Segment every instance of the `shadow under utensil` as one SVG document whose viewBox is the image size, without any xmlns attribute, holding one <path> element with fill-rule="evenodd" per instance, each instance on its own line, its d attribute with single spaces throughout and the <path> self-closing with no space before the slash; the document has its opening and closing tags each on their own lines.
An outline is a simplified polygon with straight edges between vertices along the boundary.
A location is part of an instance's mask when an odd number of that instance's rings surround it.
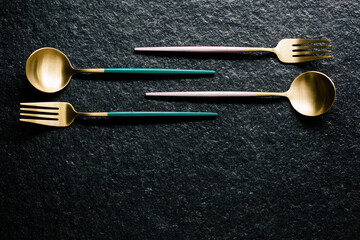
<svg viewBox="0 0 360 240">
<path fill-rule="evenodd" d="M 187 58 L 199 60 L 213 59 L 220 60 L 261 60 L 269 58 L 277 58 L 276 54 L 268 52 L 253 52 L 225 53 L 214 53 L 192 52 L 174 52 L 152 51 L 146 52 L 138 51 L 134 51 L 135 54 L 153 56 L 160 56 L 172 58 L 176 57 L 183 58 Z"/>
<path fill-rule="evenodd" d="M 173 97 L 157 96 L 144 96 L 149 100 L 158 100 L 172 102 L 183 102 L 198 103 L 219 104 L 229 104 L 233 103 L 248 104 L 273 104 L 289 100 L 283 97 L 177 97 L 171 96 Z"/>
<path fill-rule="evenodd" d="M 315 71 L 321 71 L 325 70 L 323 69 L 328 70 L 328 65 L 324 65 L 323 62 L 323 61 L 327 61 L 329 59 L 321 59 L 323 60 L 318 60 L 306 62 L 293 64 L 291 63 L 285 63 L 288 64 L 295 65 L 297 68 L 302 70 L 303 71 L 309 71 L 309 69 L 318 69 Z"/>
<path fill-rule="evenodd" d="M 327 127 L 327 121 L 325 121 L 325 116 L 330 113 L 325 113 L 324 115 L 316 116 L 313 117 L 301 115 L 302 114 L 296 114 L 296 116 L 300 123 L 306 128 L 314 130 L 319 130 Z M 295 109 L 294 112 L 296 112 Z"/>
<path fill-rule="evenodd" d="M 97 126 L 132 126 L 141 125 L 170 124 L 179 123 L 194 122 L 210 120 L 214 120 L 218 117 L 214 116 L 207 116 L 199 117 L 201 116 L 181 117 L 178 116 L 174 117 L 168 117 L 162 116 L 164 117 L 80 117 L 75 120 L 79 124 L 90 126 L 88 125 Z"/>
<path fill-rule="evenodd" d="M 80 73 L 82 74 L 77 74 L 75 75 L 77 79 L 85 80 L 96 80 L 101 81 L 99 80 L 108 81 L 137 81 L 144 80 L 148 81 L 155 80 L 176 80 L 192 78 L 199 78 L 212 77 L 215 75 L 211 74 L 141 74 L 117 73 Z"/>
<path fill-rule="evenodd" d="M 66 128 L 62 128 L 50 126 L 36 124 L 24 122 L 19 121 L 18 119 L 18 131 L 17 133 L 12 135 L 11 138 L 18 144 L 25 143 L 40 136 L 47 136 L 48 133 L 52 131 L 60 130 L 64 130 Z"/>
</svg>

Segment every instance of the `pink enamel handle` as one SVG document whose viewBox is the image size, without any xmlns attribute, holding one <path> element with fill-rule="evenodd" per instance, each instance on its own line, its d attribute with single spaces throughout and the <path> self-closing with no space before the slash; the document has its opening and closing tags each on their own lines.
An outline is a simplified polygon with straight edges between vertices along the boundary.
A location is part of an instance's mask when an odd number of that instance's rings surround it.
<svg viewBox="0 0 360 240">
<path fill-rule="evenodd" d="M 258 96 L 258 92 L 248 92 L 228 91 L 198 91 L 194 92 L 155 92 L 147 93 L 144 95 L 149 96 L 154 96 L 177 97 L 254 97 Z"/>
<path fill-rule="evenodd" d="M 287 97 L 288 92 L 256 92 L 236 91 L 192 91 L 188 92 L 155 92 L 145 93 L 146 96 L 159 97 L 267 97 L 272 96 L 283 97 Z"/>
<path fill-rule="evenodd" d="M 140 47 L 133 49 L 136 51 L 146 51 L 167 52 L 207 52 L 220 53 L 241 52 L 245 52 L 247 48 L 243 47 L 232 47 L 218 46 L 220 47 L 212 46 L 185 46 L 181 47 Z"/>
</svg>

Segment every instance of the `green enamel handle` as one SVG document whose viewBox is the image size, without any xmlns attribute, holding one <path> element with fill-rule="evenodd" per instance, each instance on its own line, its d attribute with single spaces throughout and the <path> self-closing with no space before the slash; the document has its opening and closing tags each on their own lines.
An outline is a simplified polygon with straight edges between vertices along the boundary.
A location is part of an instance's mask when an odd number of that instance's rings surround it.
<svg viewBox="0 0 360 240">
<path fill-rule="evenodd" d="M 107 115 L 113 117 L 187 117 L 185 116 L 192 117 L 215 117 L 219 115 L 217 113 L 207 112 L 153 112 L 149 112 L 143 111 L 145 112 L 108 112 Z"/>
<path fill-rule="evenodd" d="M 215 71 L 211 70 L 202 70 L 182 69 L 169 69 L 149 68 L 105 68 L 103 73 L 126 73 L 145 74 L 215 74 Z"/>
</svg>

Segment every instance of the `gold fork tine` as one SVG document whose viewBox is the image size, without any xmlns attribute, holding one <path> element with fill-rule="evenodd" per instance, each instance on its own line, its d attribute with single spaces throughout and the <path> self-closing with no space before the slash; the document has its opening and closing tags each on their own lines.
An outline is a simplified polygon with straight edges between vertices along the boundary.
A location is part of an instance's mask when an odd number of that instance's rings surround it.
<svg viewBox="0 0 360 240">
<path fill-rule="evenodd" d="M 27 107 L 20 108 L 20 111 L 35 112 L 35 113 L 20 113 L 21 116 L 33 117 L 38 118 L 43 118 L 43 119 L 21 118 L 20 121 L 49 126 L 58 126 L 59 124 L 59 116 L 58 114 L 59 108 L 57 103 L 49 102 L 34 102 L 30 103 L 20 103 L 20 105 L 25 106 Z M 48 113 L 57 113 L 56 115 L 54 114 L 45 114 Z M 44 107 L 42 108 L 36 108 L 37 107 Z M 38 114 L 34 114 L 36 113 L 40 113 Z"/>
<path fill-rule="evenodd" d="M 318 48 L 328 48 L 332 46 L 330 45 L 310 45 L 306 46 L 293 46 L 293 50 L 304 50 Z"/>
<path fill-rule="evenodd" d="M 55 102 L 32 102 L 30 103 L 20 103 L 20 105 L 25 107 L 20 108 L 20 111 L 27 111 L 25 112 L 20 112 L 20 116 L 24 116 L 27 118 L 20 118 L 20 121 L 25 122 L 43 125 L 59 127 L 65 127 L 72 123 L 66 122 L 67 118 L 66 112 L 61 113 L 61 109 L 65 106 L 62 105 L 69 103 Z M 72 117 L 75 118 L 75 116 Z"/>
<path fill-rule="evenodd" d="M 21 116 L 26 116 L 40 118 L 56 119 L 58 119 L 58 115 L 54 115 L 42 114 L 36 114 L 24 113 L 20 113 Z"/>
<path fill-rule="evenodd" d="M 56 109 L 44 109 L 28 108 L 20 108 L 20 110 L 24 111 L 35 112 L 50 113 L 58 113 L 58 110 Z"/>
<path fill-rule="evenodd" d="M 329 53 L 332 51 L 330 50 L 323 50 L 321 51 L 299 51 L 293 52 L 294 55 L 292 56 L 306 55 L 310 55 L 324 53 Z"/>
<path fill-rule="evenodd" d="M 304 44 L 319 43 L 323 43 L 330 42 L 330 40 L 322 39 L 298 39 L 298 40 L 296 44 L 296 45 L 299 44 Z"/>
<path fill-rule="evenodd" d="M 56 108 L 58 109 L 58 103 L 56 102 L 32 102 L 28 103 L 20 103 L 20 105 L 27 106 L 34 106 L 41 107 Z"/>
<path fill-rule="evenodd" d="M 305 62 L 317 60 L 329 58 L 331 58 L 331 56 L 304 56 L 302 57 L 296 57 L 298 63 L 299 62 Z"/>
<path fill-rule="evenodd" d="M 20 119 L 20 121 L 32 123 L 43 125 L 52 126 L 58 125 L 58 121 L 50 120 L 34 119 Z"/>
</svg>

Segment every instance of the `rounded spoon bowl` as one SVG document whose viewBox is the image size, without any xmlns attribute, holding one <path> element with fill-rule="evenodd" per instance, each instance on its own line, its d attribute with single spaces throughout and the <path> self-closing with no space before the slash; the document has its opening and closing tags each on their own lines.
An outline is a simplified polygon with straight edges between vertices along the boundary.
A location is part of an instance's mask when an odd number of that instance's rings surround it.
<svg viewBox="0 0 360 240">
<path fill-rule="evenodd" d="M 317 116 L 325 113 L 331 108 L 334 103 L 336 96 L 336 89 L 334 84 L 332 80 L 326 75 L 320 72 L 310 71 L 302 74 L 295 78 L 291 85 L 289 89 L 284 95 L 288 98 L 291 104 L 296 111 L 304 115 L 309 116 Z"/>
<path fill-rule="evenodd" d="M 37 89 L 43 92 L 51 93 L 59 91 L 66 87 L 70 81 L 72 76 L 77 72 L 72 66 L 70 61 L 65 54 L 58 50 L 53 48 L 41 48 L 31 54 L 27 60 L 26 65 L 26 75 L 30 83 Z"/>
</svg>

